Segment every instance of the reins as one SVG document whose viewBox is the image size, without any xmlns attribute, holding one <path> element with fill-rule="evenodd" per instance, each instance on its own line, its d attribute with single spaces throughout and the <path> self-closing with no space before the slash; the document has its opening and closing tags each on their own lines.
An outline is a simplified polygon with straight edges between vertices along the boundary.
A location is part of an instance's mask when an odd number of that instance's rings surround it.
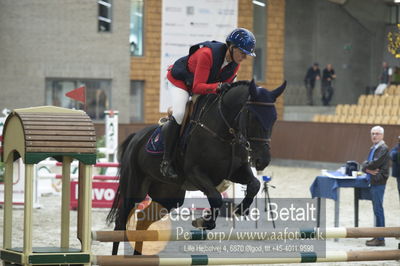
<svg viewBox="0 0 400 266">
<path fill-rule="evenodd" d="M 228 129 L 229 134 L 233 137 L 231 139 L 227 139 L 220 136 L 213 130 L 208 127 L 203 123 L 199 121 L 203 115 L 207 112 L 206 107 L 209 104 L 206 102 L 200 111 L 199 115 L 197 120 L 190 120 L 190 122 L 196 126 L 192 129 L 194 130 L 197 125 L 207 131 L 210 135 L 216 138 L 222 142 L 229 143 L 231 147 L 231 157 L 228 175 L 226 179 L 230 178 L 232 173 L 233 163 L 235 152 L 235 148 L 236 144 L 244 147 L 247 152 L 251 150 L 249 141 L 264 142 L 269 145 L 271 139 L 269 138 L 248 137 L 243 135 L 243 134 L 240 130 L 236 130 L 227 120 L 223 112 L 222 107 L 222 101 L 224 94 L 222 94 L 215 98 L 213 102 L 208 106 L 212 106 L 218 99 L 218 111 L 224 123 Z M 247 101 L 242 107 L 234 118 L 234 122 L 236 122 L 245 108 L 249 105 L 267 106 L 272 107 L 276 105 L 274 103 L 270 103 L 251 101 Z"/>
</svg>

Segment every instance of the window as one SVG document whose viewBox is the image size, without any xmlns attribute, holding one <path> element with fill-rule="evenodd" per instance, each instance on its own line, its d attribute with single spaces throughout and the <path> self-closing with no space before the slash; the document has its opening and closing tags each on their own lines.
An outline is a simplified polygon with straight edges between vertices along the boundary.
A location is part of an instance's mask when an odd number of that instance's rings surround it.
<svg viewBox="0 0 400 266">
<path fill-rule="evenodd" d="M 144 1 L 142 0 L 131 0 L 130 27 L 130 34 L 129 38 L 130 46 L 130 50 L 131 56 L 143 56 L 143 9 Z"/>
<path fill-rule="evenodd" d="M 130 122 L 143 122 L 144 120 L 143 104 L 144 100 L 144 81 L 133 80 L 131 81 L 130 90 L 130 104 L 131 108 L 130 115 Z"/>
<path fill-rule="evenodd" d="M 265 53 L 266 33 L 266 5 L 265 0 L 258 0 L 253 2 L 253 24 L 254 34 L 256 38 L 256 56 L 253 62 L 253 76 L 256 81 L 265 81 L 265 65 L 266 57 Z"/>
<path fill-rule="evenodd" d="M 394 25 L 395 25 L 400 23 L 400 7 L 397 3 L 396 5 L 390 5 L 389 8 L 389 14 L 388 23 Z"/>
<path fill-rule="evenodd" d="M 101 32 L 111 32 L 112 14 L 112 7 L 111 0 L 98 0 L 98 31 Z"/>
<path fill-rule="evenodd" d="M 76 101 L 64 95 L 68 92 L 82 86 L 86 86 L 86 113 L 94 120 L 103 120 L 105 116 L 104 111 L 111 108 L 110 101 L 111 103 L 111 80 L 89 80 L 59 79 L 50 78 L 46 80 L 45 104 L 67 108 L 71 108 L 84 110 L 85 108 L 82 103 Z"/>
</svg>

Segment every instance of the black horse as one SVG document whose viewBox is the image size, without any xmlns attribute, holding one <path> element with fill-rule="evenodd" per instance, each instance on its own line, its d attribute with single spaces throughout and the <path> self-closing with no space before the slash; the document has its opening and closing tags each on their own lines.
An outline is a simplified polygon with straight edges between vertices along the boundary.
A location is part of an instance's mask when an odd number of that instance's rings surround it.
<svg viewBox="0 0 400 266">
<path fill-rule="evenodd" d="M 122 144 L 120 150 L 120 184 L 111 210 L 107 218 L 108 223 L 115 222 L 115 230 L 125 230 L 129 215 L 138 203 L 144 200 L 147 194 L 151 197 L 152 203 L 146 208 L 153 208 L 152 204 L 158 204 L 168 211 L 183 204 L 186 190 L 200 190 L 207 196 L 210 207 L 209 217 L 202 217 L 193 222 L 193 226 L 210 230 L 215 228 L 215 222 L 219 209 L 223 204 L 221 193 L 215 188 L 224 180 L 229 180 L 233 182 L 247 185 L 245 197 L 235 209 L 236 215 L 246 215 L 250 206 L 260 187 L 260 183 L 251 171 L 250 165 L 254 165 L 257 170 L 262 170 L 270 163 L 270 138 L 277 115 L 274 103 L 276 99 L 284 90 L 286 86 L 286 82 L 272 92 L 256 86 L 254 81 L 240 81 L 232 84 L 230 89 L 219 95 L 211 94 L 200 96 L 195 105 L 195 111 L 181 143 L 177 149 L 175 160 L 175 168 L 179 176 L 176 180 L 162 176 L 160 172 L 160 164 L 163 156 L 155 156 L 147 152 L 145 148 L 149 138 L 158 126 L 151 126 L 129 136 Z M 136 226 L 136 230 L 146 230 L 153 222 L 162 218 L 165 213 L 157 215 L 150 215 L 144 219 L 140 219 Z M 135 254 L 141 254 L 142 248 L 142 242 L 136 242 L 135 249 Z M 113 254 L 117 254 L 119 243 L 115 242 L 113 246 Z"/>
</svg>

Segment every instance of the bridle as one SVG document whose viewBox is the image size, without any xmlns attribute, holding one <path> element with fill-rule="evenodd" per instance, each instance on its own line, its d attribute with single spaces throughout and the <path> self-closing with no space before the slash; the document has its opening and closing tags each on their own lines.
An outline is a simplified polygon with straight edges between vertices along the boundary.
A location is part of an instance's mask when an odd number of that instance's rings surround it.
<svg viewBox="0 0 400 266">
<path fill-rule="evenodd" d="M 206 103 L 201 110 L 197 120 L 191 120 L 190 123 L 194 124 L 193 131 L 197 125 L 198 126 L 207 131 L 209 134 L 223 142 L 229 143 L 232 149 L 232 158 L 230 162 L 229 173 L 227 178 L 228 180 L 232 173 L 233 160 L 235 152 L 235 148 L 236 144 L 245 148 L 247 152 L 251 151 L 250 141 L 257 142 L 264 142 L 269 148 L 270 146 L 271 138 L 263 138 L 251 136 L 247 136 L 247 131 L 245 135 L 242 132 L 240 128 L 237 130 L 229 123 L 224 114 L 222 108 L 222 101 L 224 94 L 217 96 L 217 98 L 208 106 L 212 106 L 218 100 L 218 111 L 224 123 L 228 129 L 229 134 L 233 137 L 228 139 L 220 136 L 213 130 L 208 127 L 203 123 L 199 121 L 206 111 L 205 109 Z M 269 103 L 253 101 L 247 101 L 242 107 L 236 115 L 233 120 L 235 124 L 239 124 L 238 120 L 245 109 L 250 105 L 255 105 L 267 107 L 273 107 L 276 105 L 273 103 Z"/>
<path fill-rule="evenodd" d="M 266 145 L 270 146 L 271 138 L 267 138 L 251 137 L 247 136 L 247 134 L 246 133 L 246 138 L 250 141 L 261 142 L 265 142 L 266 144 Z M 248 101 L 247 100 L 246 105 L 256 105 L 264 107 L 275 107 L 275 104 L 273 103 L 269 103 L 253 101 Z"/>
</svg>

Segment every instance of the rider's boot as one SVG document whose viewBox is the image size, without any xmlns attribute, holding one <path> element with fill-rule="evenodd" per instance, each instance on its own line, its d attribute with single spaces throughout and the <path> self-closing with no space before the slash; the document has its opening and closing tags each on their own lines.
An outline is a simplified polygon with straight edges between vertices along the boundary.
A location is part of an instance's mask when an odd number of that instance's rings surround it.
<svg viewBox="0 0 400 266">
<path fill-rule="evenodd" d="M 171 163 L 179 135 L 180 125 L 176 121 L 172 115 L 169 121 L 165 123 L 162 127 L 162 132 L 164 140 L 164 150 L 163 159 L 160 166 L 160 170 L 162 174 L 166 177 L 177 178 L 178 176 L 173 168 Z"/>
</svg>

